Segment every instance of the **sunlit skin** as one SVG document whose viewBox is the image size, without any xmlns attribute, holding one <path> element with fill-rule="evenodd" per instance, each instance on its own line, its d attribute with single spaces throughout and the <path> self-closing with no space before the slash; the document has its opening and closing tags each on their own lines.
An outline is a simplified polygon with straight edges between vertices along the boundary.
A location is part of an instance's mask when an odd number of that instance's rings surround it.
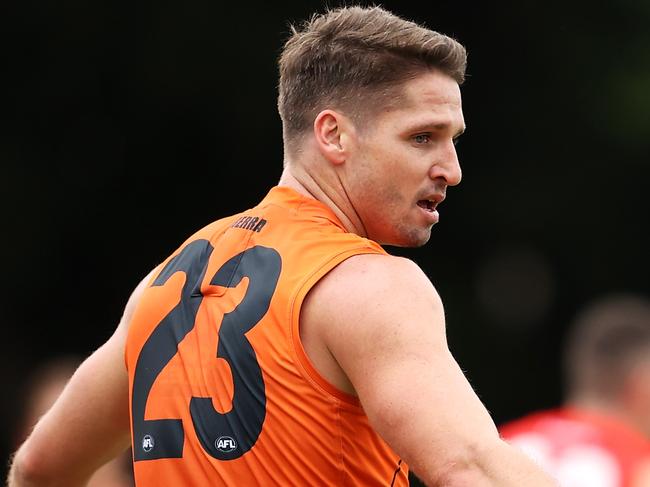
<svg viewBox="0 0 650 487">
<path fill-rule="evenodd" d="M 363 224 L 365 236 L 381 243 L 398 246 L 415 247 L 423 245 L 429 240 L 432 226 L 438 222 L 439 216 L 436 206 L 445 198 L 447 187 L 459 184 L 461 180 L 461 170 L 455 147 L 456 138 L 465 130 L 459 86 L 455 80 L 440 72 L 430 71 L 404 84 L 405 104 L 383 112 L 363 127 L 358 127 L 351 138 L 345 163 L 338 166 L 339 178 L 354 210 Z"/>
</svg>

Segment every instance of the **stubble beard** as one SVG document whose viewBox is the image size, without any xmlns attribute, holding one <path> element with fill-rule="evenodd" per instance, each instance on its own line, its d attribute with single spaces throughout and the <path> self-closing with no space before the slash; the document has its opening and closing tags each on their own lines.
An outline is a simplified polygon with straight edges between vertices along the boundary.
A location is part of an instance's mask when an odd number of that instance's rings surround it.
<svg viewBox="0 0 650 487">
<path fill-rule="evenodd" d="M 424 246 L 430 240 L 432 227 L 428 226 L 424 228 L 419 228 L 415 227 L 405 228 L 402 223 L 398 229 L 398 235 L 403 236 L 403 243 L 397 246 L 409 248 L 418 248 Z"/>
<path fill-rule="evenodd" d="M 384 225 L 389 225 L 389 231 L 386 240 L 378 243 L 391 246 L 409 248 L 416 248 L 424 246 L 429 240 L 431 235 L 432 225 L 421 226 L 411 219 L 413 215 L 410 213 L 403 214 L 403 208 L 407 205 L 405 200 L 395 188 L 389 187 L 382 192 L 381 199 L 385 208 L 385 214 L 390 215 L 388 221 L 384 221 Z M 376 215 L 379 220 L 381 215 Z"/>
</svg>

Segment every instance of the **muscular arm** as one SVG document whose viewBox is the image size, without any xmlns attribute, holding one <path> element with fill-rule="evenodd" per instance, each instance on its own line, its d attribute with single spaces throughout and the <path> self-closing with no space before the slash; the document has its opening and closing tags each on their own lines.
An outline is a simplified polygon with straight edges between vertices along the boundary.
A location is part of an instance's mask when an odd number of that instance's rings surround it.
<svg viewBox="0 0 650 487">
<path fill-rule="evenodd" d="M 124 349 L 128 327 L 133 311 L 150 276 L 147 276 L 132 293 L 116 331 L 107 341 L 80 365 L 53 406 L 39 421 L 31 434 L 15 455 L 8 479 L 8 487 L 55 486 L 74 487 L 84 485 L 96 469 L 129 447 L 128 377 L 124 362 Z"/>
<path fill-rule="evenodd" d="M 359 397 L 373 427 L 410 466 L 427 485 L 451 487 L 523 486 L 536 487 L 556 485 L 527 458 L 501 440 L 489 414 L 474 392 L 448 349 L 446 340 L 443 307 L 438 295 L 429 281 L 417 266 L 406 259 L 374 255 L 361 255 L 347 260 L 322 280 L 312 292 L 303 316 L 312 332 L 317 331 Z"/>
</svg>

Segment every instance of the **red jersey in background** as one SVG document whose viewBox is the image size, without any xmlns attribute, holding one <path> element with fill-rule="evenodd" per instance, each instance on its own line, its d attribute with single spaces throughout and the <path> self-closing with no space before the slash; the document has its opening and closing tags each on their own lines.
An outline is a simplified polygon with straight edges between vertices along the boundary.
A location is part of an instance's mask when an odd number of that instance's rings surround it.
<svg viewBox="0 0 650 487">
<path fill-rule="evenodd" d="M 650 440 L 615 418 L 568 407 L 534 413 L 501 426 L 500 431 L 503 438 L 526 453 L 559 481 L 561 487 L 634 487 L 633 479 L 641 467 L 650 463 Z"/>
</svg>

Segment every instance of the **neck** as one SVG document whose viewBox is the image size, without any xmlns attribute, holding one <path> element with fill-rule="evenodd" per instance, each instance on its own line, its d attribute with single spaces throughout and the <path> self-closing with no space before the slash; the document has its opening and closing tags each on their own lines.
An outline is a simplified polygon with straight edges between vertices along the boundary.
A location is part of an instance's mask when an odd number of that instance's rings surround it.
<svg viewBox="0 0 650 487">
<path fill-rule="evenodd" d="M 367 237 L 367 233 L 360 219 L 348 197 L 343 186 L 337 178 L 338 184 L 334 185 L 328 184 L 323 180 L 316 178 L 308 171 L 296 164 L 286 163 L 278 185 L 279 186 L 288 187 L 303 195 L 317 200 L 328 206 L 333 212 L 348 232 L 356 234 L 363 237 Z"/>
</svg>

